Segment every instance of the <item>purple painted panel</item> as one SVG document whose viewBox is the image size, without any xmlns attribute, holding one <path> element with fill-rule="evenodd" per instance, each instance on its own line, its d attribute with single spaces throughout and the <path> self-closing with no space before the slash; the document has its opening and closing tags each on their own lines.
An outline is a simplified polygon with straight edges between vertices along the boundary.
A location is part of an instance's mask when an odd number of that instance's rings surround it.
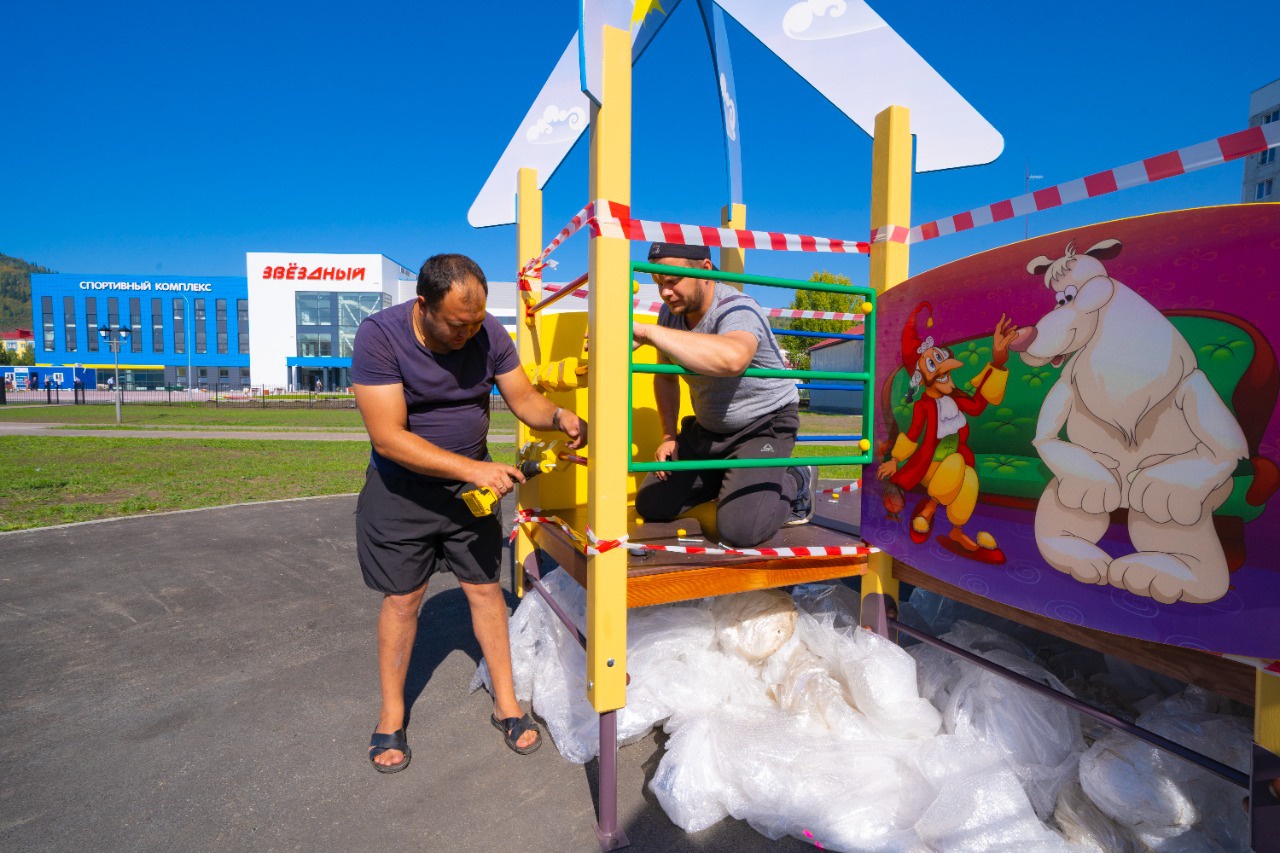
<svg viewBox="0 0 1280 853">
<path fill-rule="evenodd" d="M 1280 419 L 1276 410 L 1280 383 L 1280 204 L 1229 206 L 1164 213 L 1077 228 L 993 250 L 920 274 L 878 300 L 876 453 L 881 465 L 864 473 L 863 534 L 868 542 L 938 578 L 1008 605 L 1103 631 L 1214 652 L 1280 659 Z"/>
</svg>

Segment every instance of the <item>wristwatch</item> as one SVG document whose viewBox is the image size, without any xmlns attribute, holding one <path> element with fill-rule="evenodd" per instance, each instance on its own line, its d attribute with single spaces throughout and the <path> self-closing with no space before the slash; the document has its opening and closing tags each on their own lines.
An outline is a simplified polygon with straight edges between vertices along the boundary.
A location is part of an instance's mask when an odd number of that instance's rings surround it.
<svg viewBox="0 0 1280 853">
<path fill-rule="evenodd" d="M 563 410 L 563 407 L 557 407 L 553 413 L 551 420 L 554 428 L 559 431 L 563 431 L 560 422 L 560 415 Z"/>
</svg>

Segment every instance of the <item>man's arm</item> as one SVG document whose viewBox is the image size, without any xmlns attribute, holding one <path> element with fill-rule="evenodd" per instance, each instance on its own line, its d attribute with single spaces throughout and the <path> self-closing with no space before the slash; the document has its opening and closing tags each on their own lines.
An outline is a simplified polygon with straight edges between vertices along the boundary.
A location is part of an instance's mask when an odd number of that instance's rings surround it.
<svg viewBox="0 0 1280 853">
<path fill-rule="evenodd" d="M 535 389 L 522 368 L 518 367 L 506 373 L 498 375 L 495 380 L 501 394 L 515 416 L 531 428 L 541 430 L 559 430 L 569 437 L 570 441 L 567 446 L 571 449 L 578 449 L 587 443 L 587 424 L 571 411 L 558 407 Z"/>
<path fill-rule="evenodd" d="M 677 376 L 657 374 L 653 378 L 655 399 L 662 432 L 662 439 L 655 453 L 655 460 L 664 462 L 676 458 L 676 439 L 678 428 L 680 397 L 679 381 Z M 654 472 L 659 480 L 667 480 L 668 471 Z"/>
<path fill-rule="evenodd" d="M 718 334 L 710 334 L 687 331 L 654 324 L 634 323 L 633 328 L 633 340 L 652 345 L 674 362 L 701 375 L 724 377 L 739 376 L 749 367 L 758 347 L 758 340 L 750 332 L 739 330 Z"/>
<path fill-rule="evenodd" d="M 501 463 L 470 459 L 443 449 L 408 430 L 408 416 L 403 384 L 384 385 L 354 385 L 356 401 L 374 449 L 382 456 L 410 470 L 423 474 L 488 487 L 502 495 L 512 490 L 512 480 L 523 482 L 525 478 L 517 468 Z"/>
<path fill-rule="evenodd" d="M 662 438 L 664 442 L 675 439 L 678 429 L 680 398 L 679 381 L 676 376 L 668 375 L 654 375 L 653 384 L 658 413 L 662 430 Z"/>
</svg>

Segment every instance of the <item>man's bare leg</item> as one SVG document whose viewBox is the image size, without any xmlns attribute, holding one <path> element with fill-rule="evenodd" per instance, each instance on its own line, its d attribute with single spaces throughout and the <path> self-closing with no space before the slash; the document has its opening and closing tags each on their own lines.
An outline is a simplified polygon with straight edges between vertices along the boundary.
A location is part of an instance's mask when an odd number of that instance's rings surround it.
<svg viewBox="0 0 1280 853">
<path fill-rule="evenodd" d="M 501 720 L 524 715 L 515 697 L 510 650 L 507 607 L 499 584 L 474 584 L 460 581 L 459 583 L 467 597 L 472 616 L 473 630 L 487 664 L 494 691 L 494 716 Z M 522 749 L 531 746 L 540 736 L 534 731 L 526 731 L 516 743 Z"/>
<path fill-rule="evenodd" d="M 418 615 L 427 587 L 425 582 L 420 588 L 404 595 L 385 595 L 378 619 L 378 655 L 382 702 L 379 722 L 374 732 L 392 734 L 404 727 L 405 713 L 404 690 L 411 653 L 416 635 Z M 382 752 L 372 760 L 383 766 L 393 766 L 404 761 L 404 752 L 393 749 Z"/>
</svg>

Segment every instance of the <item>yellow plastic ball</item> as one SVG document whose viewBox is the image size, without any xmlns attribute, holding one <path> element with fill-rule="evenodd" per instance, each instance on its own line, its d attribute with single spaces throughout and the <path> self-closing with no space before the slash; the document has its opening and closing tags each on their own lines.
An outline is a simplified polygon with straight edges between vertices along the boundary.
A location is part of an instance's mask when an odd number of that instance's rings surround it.
<svg viewBox="0 0 1280 853">
<path fill-rule="evenodd" d="M 640 289 L 640 283 L 636 280 L 633 279 L 632 286 L 632 291 L 633 295 L 638 294 Z"/>
<path fill-rule="evenodd" d="M 873 305 L 870 301 L 865 301 L 861 303 L 860 312 L 865 315 L 873 313 Z"/>
<path fill-rule="evenodd" d="M 677 530 L 677 536 L 682 537 L 686 536 L 687 531 L 686 530 L 681 528 Z"/>
<path fill-rule="evenodd" d="M 858 445 L 860 450 L 864 451 L 869 451 L 871 448 L 871 442 L 866 438 L 860 440 Z"/>
</svg>

